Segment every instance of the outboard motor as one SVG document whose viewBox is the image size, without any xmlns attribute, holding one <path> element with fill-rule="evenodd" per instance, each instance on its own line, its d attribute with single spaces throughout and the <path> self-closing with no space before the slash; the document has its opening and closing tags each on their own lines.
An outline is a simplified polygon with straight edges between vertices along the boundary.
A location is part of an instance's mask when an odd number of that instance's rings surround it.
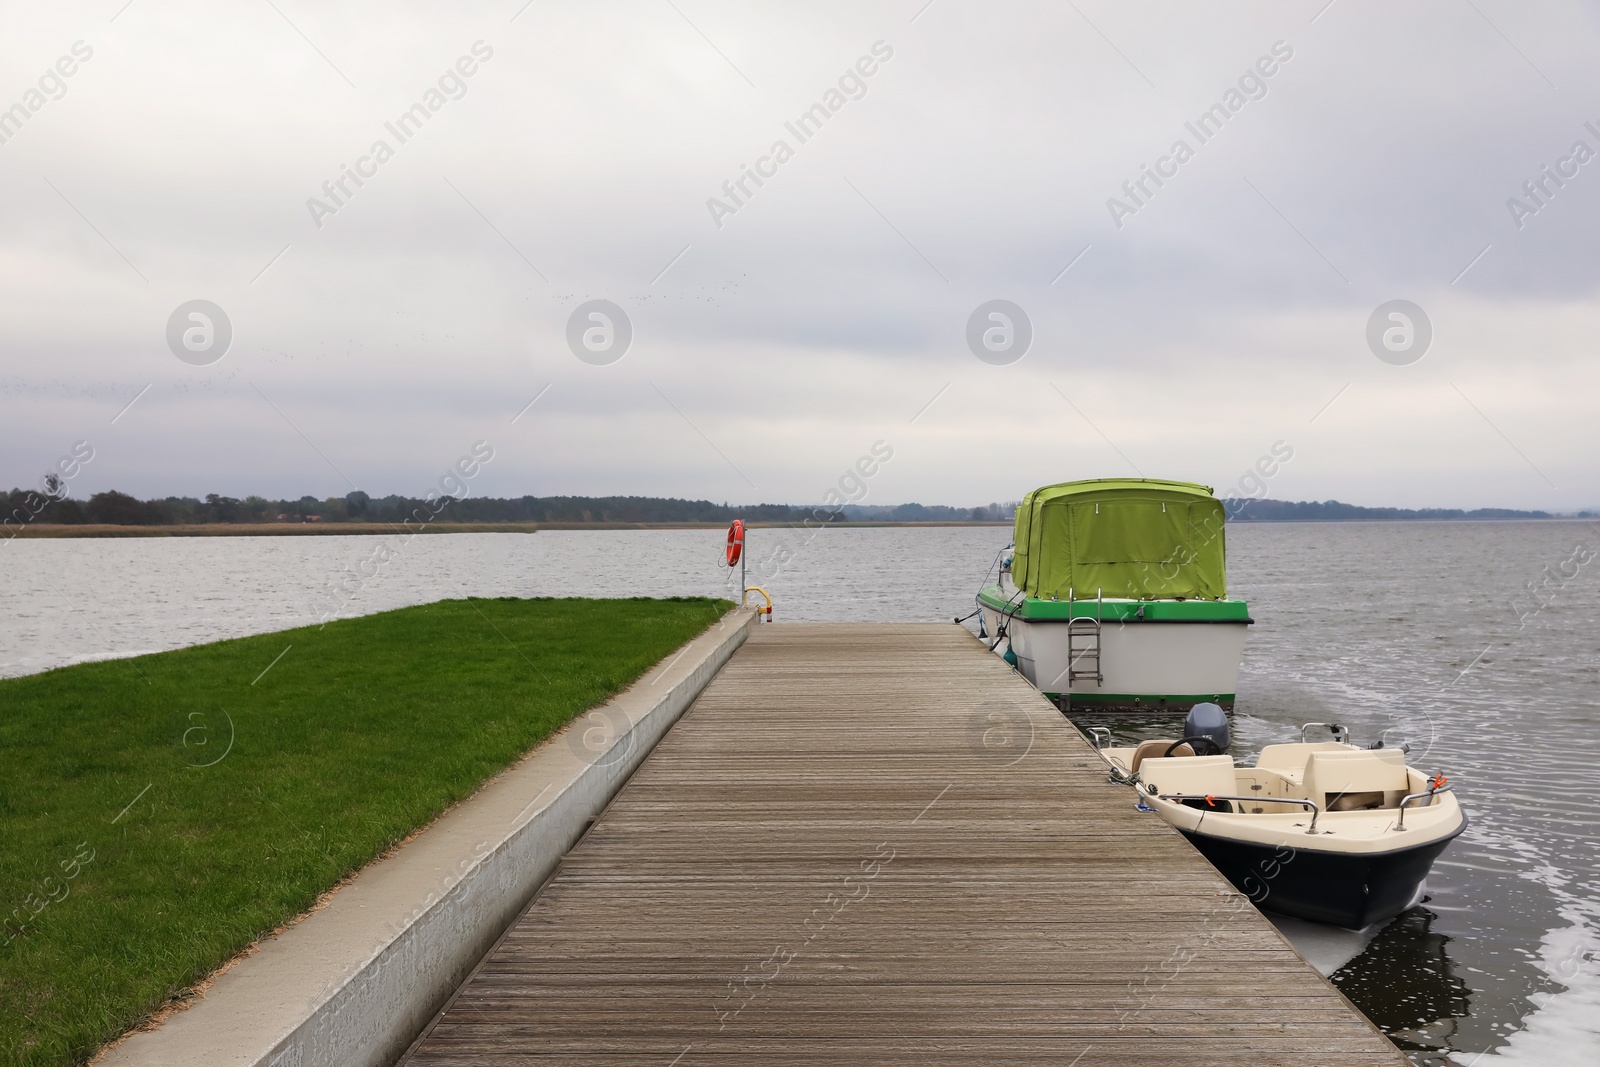
<svg viewBox="0 0 1600 1067">
<path fill-rule="evenodd" d="M 1226 753 L 1231 741 L 1230 729 L 1226 713 L 1219 705 L 1209 702 L 1203 702 L 1193 705 L 1184 722 L 1183 734 L 1184 738 L 1207 739 L 1214 745 L 1217 754 Z"/>
</svg>

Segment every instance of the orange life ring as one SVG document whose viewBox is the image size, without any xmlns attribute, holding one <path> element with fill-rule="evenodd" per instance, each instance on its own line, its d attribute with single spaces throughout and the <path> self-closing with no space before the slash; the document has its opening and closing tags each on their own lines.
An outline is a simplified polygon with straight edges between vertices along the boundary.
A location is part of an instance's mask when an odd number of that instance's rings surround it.
<svg viewBox="0 0 1600 1067">
<path fill-rule="evenodd" d="M 727 564 L 730 568 L 737 564 L 742 554 L 745 532 L 744 525 L 741 520 L 735 519 L 730 525 L 727 536 L 726 551 Z"/>
</svg>

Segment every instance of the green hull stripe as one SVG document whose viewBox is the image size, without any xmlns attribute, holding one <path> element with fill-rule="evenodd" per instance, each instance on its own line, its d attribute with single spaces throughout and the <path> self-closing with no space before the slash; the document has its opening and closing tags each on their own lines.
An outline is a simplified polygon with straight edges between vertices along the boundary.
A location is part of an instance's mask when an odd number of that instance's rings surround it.
<svg viewBox="0 0 1600 1067">
<path fill-rule="evenodd" d="M 1221 622 L 1249 623 L 1248 604 L 1242 600 L 1228 599 L 1216 601 L 1200 600 L 1105 601 L 1085 600 L 1063 601 L 1041 600 L 1028 597 L 1014 616 L 1027 621 L 1065 620 L 1071 618 L 1095 618 L 1098 610 L 1103 620 Z M 992 610 L 1010 613 L 1017 605 L 1009 603 L 998 586 L 991 585 L 984 588 L 979 597 L 980 604 Z M 1142 619 L 1137 614 L 1143 609 Z"/>
<path fill-rule="evenodd" d="M 1073 705 L 1088 704 L 1136 704 L 1222 702 L 1235 702 L 1235 694 L 1200 694 L 1180 695 L 1146 694 L 1142 695 L 1089 693 L 1071 693 L 1070 698 Z M 1051 700 L 1059 699 L 1064 694 L 1047 692 L 1042 694 Z"/>
</svg>

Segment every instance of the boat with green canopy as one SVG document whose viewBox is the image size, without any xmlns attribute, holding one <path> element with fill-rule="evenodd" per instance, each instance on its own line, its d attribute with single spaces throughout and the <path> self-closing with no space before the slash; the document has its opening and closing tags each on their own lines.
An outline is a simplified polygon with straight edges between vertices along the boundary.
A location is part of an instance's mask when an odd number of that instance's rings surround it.
<svg viewBox="0 0 1600 1067">
<path fill-rule="evenodd" d="M 1249 615 L 1246 602 L 1226 596 L 1225 509 L 1209 487 L 1196 483 L 1139 478 L 1072 481 L 1039 488 L 1028 494 L 1017 509 L 1011 555 L 1001 554 L 998 581 L 983 586 L 977 597 L 982 635 L 1035 686 L 1057 703 L 1182 711 L 1202 701 L 1232 708 Z"/>
</svg>

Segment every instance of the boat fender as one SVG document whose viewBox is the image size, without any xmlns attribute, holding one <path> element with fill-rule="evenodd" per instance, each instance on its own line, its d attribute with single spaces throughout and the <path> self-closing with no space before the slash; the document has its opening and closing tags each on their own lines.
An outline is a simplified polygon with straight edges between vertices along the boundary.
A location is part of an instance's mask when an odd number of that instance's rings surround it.
<svg viewBox="0 0 1600 1067">
<path fill-rule="evenodd" d="M 1015 652 L 1008 644 L 1008 646 L 1002 658 L 1009 665 L 1013 667 L 1017 665 L 1018 659 Z"/>
</svg>

